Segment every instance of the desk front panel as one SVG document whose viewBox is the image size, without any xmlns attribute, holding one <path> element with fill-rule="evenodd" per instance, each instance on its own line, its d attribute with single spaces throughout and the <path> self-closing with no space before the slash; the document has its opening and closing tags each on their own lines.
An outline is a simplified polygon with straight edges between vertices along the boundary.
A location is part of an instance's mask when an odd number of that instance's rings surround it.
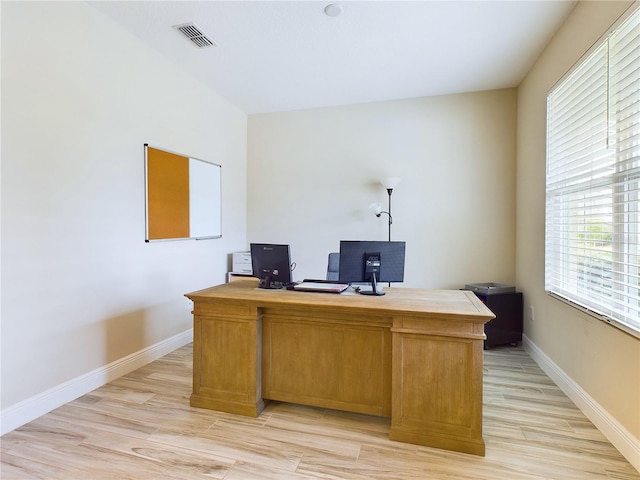
<svg viewBox="0 0 640 480">
<path fill-rule="evenodd" d="M 285 401 L 381 416 L 391 416 L 391 318 L 353 315 L 331 311 L 263 309 L 262 371 L 263 375 L 262 394 L 265 399 Z"/>
</svg>

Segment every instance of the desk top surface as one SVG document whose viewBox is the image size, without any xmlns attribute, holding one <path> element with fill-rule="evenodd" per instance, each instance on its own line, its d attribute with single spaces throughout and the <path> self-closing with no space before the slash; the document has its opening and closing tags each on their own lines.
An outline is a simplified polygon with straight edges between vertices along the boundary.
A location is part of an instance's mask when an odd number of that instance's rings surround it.
<svg viewBox="0 0 640 480">
<path fill-rule="evenodd" d="M 186 294 L 186 296 L 195 302 L 215 303 L 222 300 L 238 303 L 247 303 L 260 307 L 288 307 L 292 308 L 310 306 L 314 308 L 342 308 L 374 314 L 391 315 L 411 315 L 449 317 L 485 323 L 496 316 L 472 292 L 463 290 L 440 290 L 405 288 L 385 288 L 385 295 L 377 297 L 356 294 L 351 291 L 340 294 L 278 290 L 258 289 L 256 279 L 248 279 L 235 281 Z"/>
</svg>

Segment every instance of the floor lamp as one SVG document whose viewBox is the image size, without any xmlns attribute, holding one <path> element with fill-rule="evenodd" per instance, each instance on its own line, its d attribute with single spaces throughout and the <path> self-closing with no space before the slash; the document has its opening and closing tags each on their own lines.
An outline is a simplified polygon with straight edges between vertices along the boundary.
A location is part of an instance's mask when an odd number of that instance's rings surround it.
<svg viewBox="0 0 640 480">
<path fill-rule="evenodd" d="M 391 198 L 393 190 L 398 184 L 400 181 L 400 177 L 385 177 L 380 182 L 387 191 L 388 197 L 388 211 L 383 211 L 380 203 L 372 203 L 370 207 L 378 218 L 383 213 L 388 214 L 388 241 L 391 242 L 391 228 L 392 224 L 391 203 Z M 392 285 L 389 281 L 389 287 Z"/>
<path fill-rule="evenodd" d="M 391 198 L 393 190 L 398 184 L 400 181 L 400 177 L 387 177 L 379 181 L 387 191 L 388 195 L 388 211 L 383 211 L 380 203 L 375 202 L 370 205 L 370 208 L 374 213 L 379 218 L 383 213 L 388 215 L 388 241 L 391 241 L 391 227 L 392 223 L 391 204 Z"/>
</svg>

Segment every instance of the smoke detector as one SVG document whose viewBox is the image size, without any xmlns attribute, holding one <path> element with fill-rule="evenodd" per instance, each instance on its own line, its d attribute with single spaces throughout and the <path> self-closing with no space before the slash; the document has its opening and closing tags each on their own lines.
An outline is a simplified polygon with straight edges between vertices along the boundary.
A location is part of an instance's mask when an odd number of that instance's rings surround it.
<svg viewBox="0 0 640 480">
<path fill-rule="evenodd" d="M 325 7 L 324 11 L 327 16 L 332 17 L 336 17 L 340 15 L 342 11 L 342 7 L 338 4 L 329 4 Z"/>
<path fill-rule="evenodd" d="M 180 32 L 190 41 L 199 48 L 205 48 L 214 46 L 218 45 L 214 41 L 207 37 L 207 35 L 194 23 L 185 23 L 187 24 L 174 25 L 173 28 Z"/>
</svg>

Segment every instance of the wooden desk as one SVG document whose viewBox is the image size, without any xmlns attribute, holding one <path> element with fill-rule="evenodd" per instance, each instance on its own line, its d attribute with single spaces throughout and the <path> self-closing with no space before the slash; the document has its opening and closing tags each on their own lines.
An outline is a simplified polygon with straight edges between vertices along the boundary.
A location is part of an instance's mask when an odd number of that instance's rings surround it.
<svg viewBox="0 0 640 480">
<path fill-rule="evenodd" d="M 331 294 L 257 289 L 256 280 L 242 280 L 187 294 L 194 303 L 194 342 L 192 406 L 257 417 L 269 399 L 374 415 L 391 417 L 390 439 L 484 456 L 485 449 L 482 433 L 482 400 L 484 324 L 495 316 L 471 291 L 390 288 L 382 298 L 352 294 Z"/>
</svg>

